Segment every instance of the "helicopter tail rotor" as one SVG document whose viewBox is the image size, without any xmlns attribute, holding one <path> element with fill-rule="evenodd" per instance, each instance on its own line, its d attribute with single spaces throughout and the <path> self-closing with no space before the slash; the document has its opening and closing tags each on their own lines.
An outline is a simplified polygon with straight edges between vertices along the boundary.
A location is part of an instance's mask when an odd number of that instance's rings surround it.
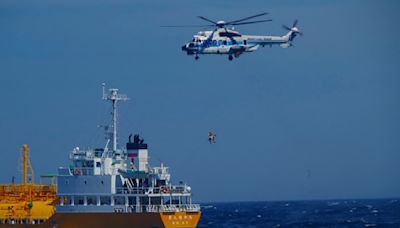
<svg viewBox="0 0 400 228">
<path fill-rule="evenodd" d="M 305 35 L 299 30 L 297 26 L 298 22 L 298 21 L 296 18 L 293 23 L 291 28 L 285 25 L 282 25 L 282 27 L 286 30 L 291 31 L 293 35 L 299 34 L 301 36 Z"/>
</svg>

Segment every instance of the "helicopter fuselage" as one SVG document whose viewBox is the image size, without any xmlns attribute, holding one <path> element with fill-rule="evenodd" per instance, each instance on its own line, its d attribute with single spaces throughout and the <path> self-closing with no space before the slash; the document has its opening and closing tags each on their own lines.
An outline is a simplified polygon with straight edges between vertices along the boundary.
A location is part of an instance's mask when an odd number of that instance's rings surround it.
<svg viewBox="0 0 400 228">
<path fill-rule="evenodd" d="M 238 57 L 245 52 L 255 52 L 260 46 L 264 47 L 265 46 L 279 45 L 284 48 L 289 47 L 291 42 L 295 35 L 294 31 L 289 31 L 285 36 L 270 36 L 248 35 L 243 35 L 236 31 L 224 28 L 218 28 L 213 31 L 202 31 L 197 33 L 190 42 L 182 46 L 182 51 L 185 51 L 189 55 L 196 55 L 196 59 L 198 59 L 198 55 L 205 54 L 225 54 L 229 55 L 229 59 L 232 60 L 232 56 Z"/>
</svg>

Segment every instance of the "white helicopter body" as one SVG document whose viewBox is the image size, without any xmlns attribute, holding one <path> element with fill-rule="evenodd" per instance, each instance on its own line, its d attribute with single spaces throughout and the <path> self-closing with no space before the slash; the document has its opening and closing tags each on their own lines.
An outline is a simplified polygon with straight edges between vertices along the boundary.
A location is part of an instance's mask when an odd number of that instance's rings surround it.
<svg viewBox="0 0 400 228">
<path fill-rule="evenodd" d="M 269 46 L 278 45 L 284 48 L 292 46 L 292 41 L 298 34 L 302 36 L 302 32 L 297 27 L 297 20 L 295 20 L 291 28 L 287 26 L 282 26 L 289 32 L 282 36 L 245 35 L 241 34 L 232 27 L 229 29 L 224 26 L 242 25 L 272 21 L 270 20 L 246 21 L 253 18 L 262 16 L 268 13 L 262 13 L 260 14 L 229 22 L 221 21 L 216 22 L 201 16 L 198 17 L 213 24 L 207 25 L 201 27 L 217 27 L 213 30 L 209 31 L 201 31 L 196 34 L 189 43 L 184 44 L 181 48 L 184 51 L 189 55 L 195 55 L 195 60 L 199 59 L 199 55 L 208 54 L 218 54 L 222 55 L 225 54 L 229 56 L 229 60 L 233 60 L 233 55 L 237 58 L 242 54 L 246 52 L 255 52 L 261 45 L 262 47 Z M 166 27 L 194 27 L 192 26 L 163 26 Z"/>
<path fill-rule="evenodd" d="M 238 57 L 245 52 L 254 52 L 260 47 L 278 45 L 284 48 L 290 47 L 293 39 L 296 35 L 296 30 L 299 30 L 295 27 L 284 36 L 271 36 L 249 35 L 243 35 L 236 31 L 231 29 L 220 28 L 213 31 L 201 31 L 196 34 L 190 42 L 182 46 L 182 50 L 187 52 L 188 55 L 213 54 L 226 54 L 232 56 Z"/>
</svg>

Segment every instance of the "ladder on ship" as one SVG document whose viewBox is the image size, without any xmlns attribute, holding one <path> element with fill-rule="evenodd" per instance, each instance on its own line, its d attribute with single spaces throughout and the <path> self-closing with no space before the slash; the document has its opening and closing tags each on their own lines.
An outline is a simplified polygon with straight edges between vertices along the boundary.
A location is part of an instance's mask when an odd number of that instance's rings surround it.
<svg viewBox="0 0 400 228">
<path fill-rule="evenodd" d="M 134 185 L 133 180 L 129 178 L 125 178 L 121 176 L 119 177 L 121 177 L 121 181 L 126 184 L 126 187 L 129 193 L 132 193 L 134 190 Z M 126 191 L 126 189 L 123 189 L 123 191 Z"/>
</svg>

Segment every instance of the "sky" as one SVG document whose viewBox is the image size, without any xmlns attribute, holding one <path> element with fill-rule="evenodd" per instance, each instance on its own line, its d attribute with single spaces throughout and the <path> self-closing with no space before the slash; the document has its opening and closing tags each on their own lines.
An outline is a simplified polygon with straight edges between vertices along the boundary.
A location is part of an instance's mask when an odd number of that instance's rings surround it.
<svg viewBox="0 0 400 228">
<path fill-rule="evenodd" d="M 36 177 L 42 174 L 56 173 L 58 167 L 69 165 L 69 153 L 74 147 L 87 148 L 105 147 L 104 134 L 98 126 L 110 123 L 110 104 L 101 100 L 101 84 L 120 89 L 120 93 L 129 95 L 130 100 L 119 104 L 119 144 L 123 147 L 130 133 L 140 133 L 149 145 L 151 164 L 155 166 L 162 162 L 170 168 L 174 182 L 183 181 L 192 186 L 194 199 L 200 202 L 235 201 L 340 199 L 400 197 L 400 89 L 400 32 L 398 28 L 400 3 L 396 1 L 320 1 L 312 0 L 290 1 L 273 0 L 227 1 L 193 1 L 65 0 L 53 1 L 3 0 L 0 4 L 0 88 L 2 100 L 0 112 L 1 172 L 0 183 L 9 183 L 14 175 L 17 181 L 21 180 L 18 161 L 22 144 L 28 144 Z M 204 24 L 196 17 L 200 15 L 215 20 L 234 20 L 262 12 L 270 13 L 264 18 L 274 20 L 268 23 L 236 27 L 242 34 L 283 35 L 282 24 L 291 25 L 294 19 L 299 19 L 298 27 L 306 34 L 295 39 L 293 47 L 285 49 L 279 47 L 261 48 L 256 52 L 243 55 L 231 62 L 224 56 L 201 56 L 198 61 L 182 52 L 180 48 L 199 28 L 162 28 L 161 25 Z M 206 134 L 211 130 L 217 134 L 217 143 L 209 145 Z"/>
</svg>

